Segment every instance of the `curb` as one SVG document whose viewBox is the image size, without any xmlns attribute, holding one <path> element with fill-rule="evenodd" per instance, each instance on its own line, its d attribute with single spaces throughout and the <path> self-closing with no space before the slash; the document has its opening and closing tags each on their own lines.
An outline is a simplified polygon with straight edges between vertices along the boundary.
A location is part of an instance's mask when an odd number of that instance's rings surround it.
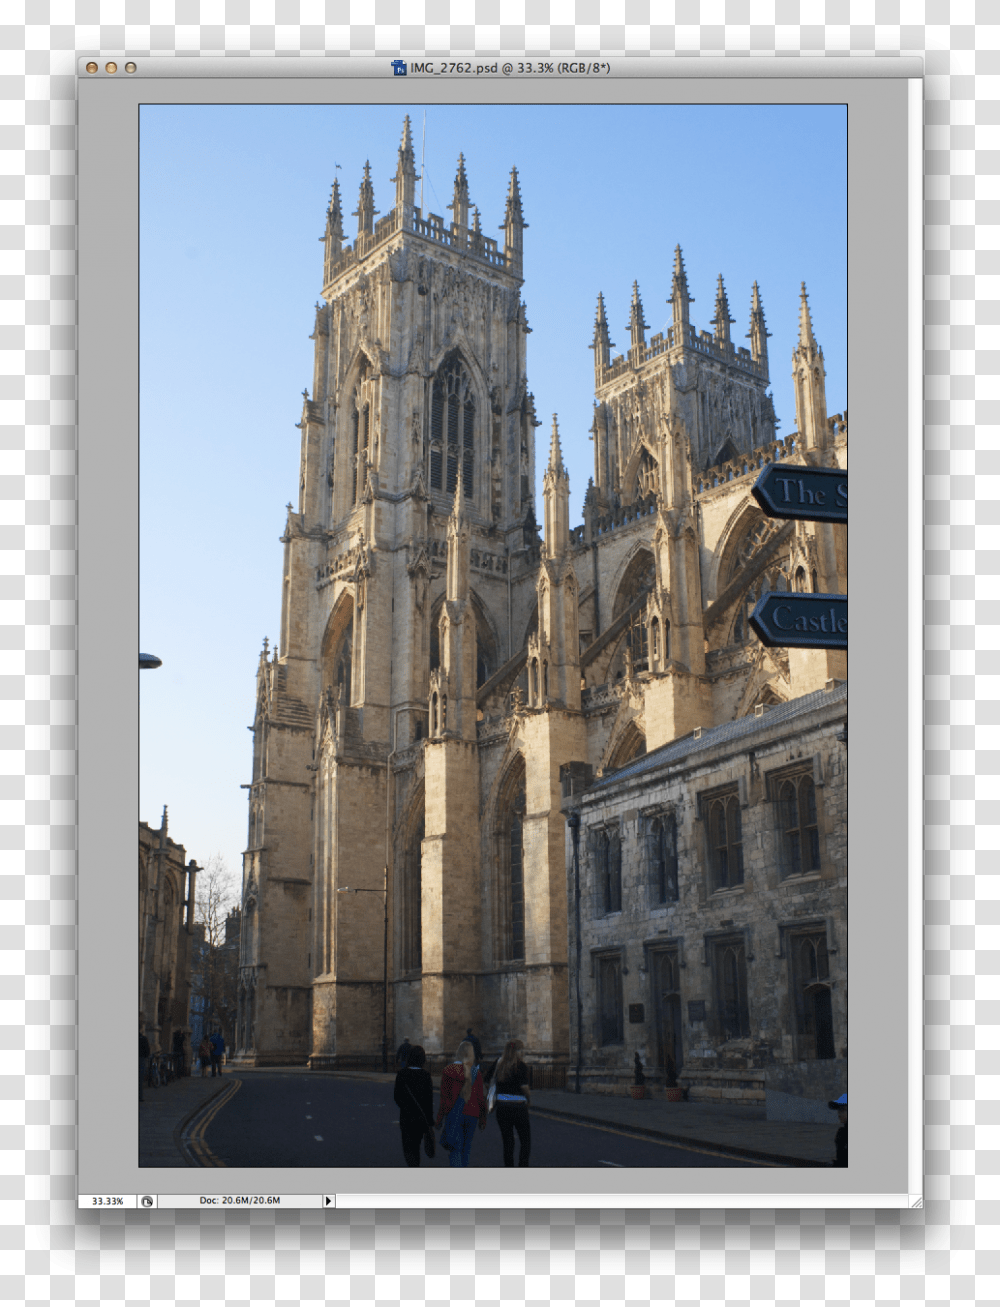
<svg viewBox="0 0 1000 1307">
<path fill-rule="evenodd" d="M 814 1160 L 744 1148 L 713 1140 L 707 1140 L 636 1125 L 552 1109 L 546 1106 L 530 1109 L 533 1115 L 576 1123 L 610 1127 L 667 1142 L 709 1149 L 730 1155 L 735 1159 L 768 1162 L 779 1165 L 797 1168 L 823 1169 L 825 1164 Z"/>
</svg>

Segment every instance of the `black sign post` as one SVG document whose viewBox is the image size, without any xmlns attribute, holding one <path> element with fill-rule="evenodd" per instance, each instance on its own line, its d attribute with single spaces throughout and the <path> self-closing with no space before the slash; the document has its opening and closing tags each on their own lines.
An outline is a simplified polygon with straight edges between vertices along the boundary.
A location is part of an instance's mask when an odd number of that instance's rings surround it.
<svg viewBox="0 0 1000 1307">
<path fill-rule="evenodd" d="M 794 648 L 847 649 L 848 597 L 838 594 L 768 592 L 759 600 L 748 620 L 763 645 L 770 648 Z"/>
<path fill-rule="evenodd" d="M 762 470 L 752 489 L 752 494 L 765 514 L 773 518 L 803 520 L 840 524 L 847 523 L 847 473 L 838 469 L 817 468 L 771 462 Z"/>
</svg>

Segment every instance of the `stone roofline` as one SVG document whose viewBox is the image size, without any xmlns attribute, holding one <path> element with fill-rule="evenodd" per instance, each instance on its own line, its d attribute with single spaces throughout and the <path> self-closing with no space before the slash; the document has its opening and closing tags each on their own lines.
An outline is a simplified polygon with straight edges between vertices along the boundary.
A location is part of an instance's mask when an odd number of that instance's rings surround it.
<svg viewBox="0 0 1000 1307">
<path fill-rule="evenodd" d="M 669 326 L 666 330 L 651 337 L 650 341 L 629 349 L 626 354 L 613 356 L 609 365 L 598 370 L 596 384 L 597 391 L 622 377 L 639 370 L 653 360 L 669 353 L 673 363 L 682 362 L 686 350 L 742 370 L 759 382 L 769 383 L 769 371 L 763 361 L 755 360 L 749 349 L 729 342 L 717 342 L 711 332 L 698 329 L 689 323 L 685 329 Z"/>
<path fill-rule="evenodd" d="M 623 774 L 613 772 L 596 780 L 579 798 L 582 808 L 602 804 L 611 796 L 620 794 L 636 784 L 647 785 L 662 778 L 671 770 L 682 772 L 720 763 L 731 756 L 780 742 L 785 735 L 800 735 L 821 725 L 834 724 L 846 712 L 847 682 L 839 682 L 829 690 L 816 691 L 764 712 L 758 728 L 732 736 L 712 737 L 717 731 L 737 723 L 724 723 L 719 727 L 704 728 L 705 739 L 703 743 L 689 736 L 671 742 L 620 769 Z M 810 704 L 787 714 L 780 710 L 805 700 L 815 700 Z M 667 755 L 687 740 L 694 746 L 672 757 Z M 772 711 L 780 716 L 780 720 L 767 722 Z M 658 761 L 657 754 L 665 755 Z"/>
<path fill-rule="evenodd" d="M 438 248 L 446 248 L 459 255 L 476 260 L 485 266 L 513 278 L 519 286 L 524 284 L 520 272 L 494 239 L 468 228 L 460 228 L 454 223 L 447 224 L 439 215 L 429 213 L 425 219 L 419 207 L 414 206 L 412 224 L 404 223 L 404 212 L 394 207 L 384 218 L 375 222 L 373 232 L 358 234 L 353 247 L 348 245 L 330 259 L 325 270 L 323 294 L 332 291 L 336 281 L 387 245 L 398 234 L 405 233 L 419 238 Z"/>
</svg>

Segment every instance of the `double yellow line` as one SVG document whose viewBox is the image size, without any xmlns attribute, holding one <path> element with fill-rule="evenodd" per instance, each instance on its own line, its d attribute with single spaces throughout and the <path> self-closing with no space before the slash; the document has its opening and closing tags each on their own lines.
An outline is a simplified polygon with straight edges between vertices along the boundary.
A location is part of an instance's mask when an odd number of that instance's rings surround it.
<svg viewBox="0 0 1000 1307">
<path fill-rule="evenodd" d="M 183 1141 L 189 1155 L 197 1166 L 225 1168 L 225 1163 L 214 1154 L 205 1141 L 205 1133 L 222 1108 L 231 1100 L 240 1089 L 242 1082 L 238 1079 L 232 1079 L 224 1090 L 213 1098 L 199 1115 L 193 1125 L 183 1133 Z"/>
</svg>

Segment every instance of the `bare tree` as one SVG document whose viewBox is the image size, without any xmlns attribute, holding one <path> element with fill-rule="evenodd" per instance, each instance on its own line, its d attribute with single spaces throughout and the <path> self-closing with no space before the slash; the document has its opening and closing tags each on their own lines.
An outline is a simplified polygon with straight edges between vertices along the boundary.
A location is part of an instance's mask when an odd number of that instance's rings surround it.
<svg viewBox="0 0 1000 1307">
<path fill-rule="evenodd" d="M 219 852 L 209 857 L 197 877 L 195 899 L 195 922 L 204 927 L 204 941 L 192 980 L 192 991 L 202 1018 L 202 1033 L 220 1026 L 228 1047 L 232 1047 L 237 1008 L 240 882 Z"/>
</svg>

